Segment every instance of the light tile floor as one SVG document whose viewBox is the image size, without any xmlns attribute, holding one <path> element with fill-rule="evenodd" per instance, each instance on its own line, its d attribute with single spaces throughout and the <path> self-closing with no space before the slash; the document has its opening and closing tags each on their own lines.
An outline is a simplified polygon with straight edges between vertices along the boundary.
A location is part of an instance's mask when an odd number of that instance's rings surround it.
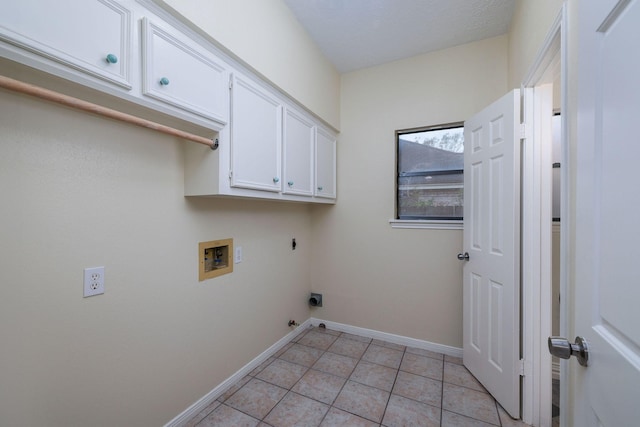
<svg viewBox="0 0 640 427">
<path fill-rule="evenodd" d="M 429 351 L 320 328 L 309 328 L 244 378 L 185 425 L 189 427 L 230 426 L 290 427 L 369 426 L 459 426 L 463 427 L 506 426 L 513 427 L 526 426 L 522 422 L 512 420 L 462 364 L 461 359 Z"/>
</svg>

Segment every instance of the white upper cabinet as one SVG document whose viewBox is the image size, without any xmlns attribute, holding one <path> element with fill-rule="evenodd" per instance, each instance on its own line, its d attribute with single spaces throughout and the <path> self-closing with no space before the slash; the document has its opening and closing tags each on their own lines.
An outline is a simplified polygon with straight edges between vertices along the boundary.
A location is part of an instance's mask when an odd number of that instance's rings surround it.
<svg viewBox="0 0 640 427">
<path fill-rule="evenodd" d="M 315 187 L 314 195 L 317 197 L 336 199 L 336 137 L 329 132 L 318 127 L 316 141 L 315 166 Z"/>
<path fill-rule="evenodd" d="M 126 89 L 131 89 L 130 72 L 131 22 L 131 11 L 113 0 L 67 0 L 63 2 L 35 0 L 16 0 L 3 2 L 0 17 L 0 40 L 63 65 L 117 85 Z"/>
<path fill-rule="evenodd" d="M 336 192 L 335 168 L 336 164 L 336 137 L 315 118 L 278 92 L 234 70 L 231 88 L 231 110 L 229 124 L 219 133 L 220 147 L 215 151 L 197 144 L 188 144 L 185 148 L 185 196 L 227 196 L 328 204 L 335 204 Z"/>
<path fill-rule="evenodd" d="M 228 73 L 225 66 L 209 53 L 176 31 L 167 31 L 146 18 L 143 21 L 143 72 L 143 93 L 146 95 L 201 116 L 223 123 L 228 122 Z"/>
<path fill-rule="evenodd" d="M 282 125 L 282 106 L 280 100 L 248 78 L 236 74 L 233 76 L 231 110 L 231 186 L 265 191 L 280 192 L 282 184 L 281 167 Z"/>
<path fill-rule="evenodd" d="M 258 76 L 182 19 L 173 15 L 154 0 L 9 0 L 3 2 L 0 14 L 0 57 L 65 79 L 75 85 L 94 89 L 88 100 L 101 104 L 101 93 L 120 98 L 123 112 L 136 114 L 139 107 L 158 112 L 160 122 L 168 118 L 202 127 L 210 138 L 212 134 L 220 144 L 216 150 L 197 144 L 185 144 L 185 196 L 225 196 L 331 204 L 336 202 L 336 137 L 319 120 L 289 97 Z M 19 67 L 8 72 L 12 73 L 22 74 Z"/>
<path fill-rule="evenodd" d="M 313 121 L 299 111 L 289 106 L 285 108 L 283 133 L 284 137 L 283 166 L 283 193 L 288 194 L 296 194 L 306 196 L 313 196 L 313 168 L 315 133 L 315 125 Z"/>
</svg>

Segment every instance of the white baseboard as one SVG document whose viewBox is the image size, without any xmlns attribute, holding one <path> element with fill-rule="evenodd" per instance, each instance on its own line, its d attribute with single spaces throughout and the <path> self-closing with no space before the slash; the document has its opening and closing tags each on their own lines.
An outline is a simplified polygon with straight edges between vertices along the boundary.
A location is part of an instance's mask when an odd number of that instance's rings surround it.
<svg viewBox="0 0 640 427">
<path fill-rule="evenodd" d="M 298 335 L 306 330 L 311 325 L 316 327 L 322 323 L 329 329 L 393 343 L 410 347 L 433 351 L 455 357 L 462 357 L 462 349 L 455 347 L 444 345 L 393 334 L 314 318 L 310 318 L 270 347 L 216 387 L 168 423 L 163 427 L 179 427 L 183 425 L 217 399 L 236 383 L 294 339 Z"/>
<path fill-rule="evenodd" d="M 433 351 L 455 357 L 463 358 L 463 350 L 460 348 L 449 346 L 389 333 L 358 327 L 340 323 L 311 318 L 311 324 L 316 327 L 323 322 L 328 329 L 349 333 L 374 339 L 377 339 L 401 345 Z"/>
<path fill-rule="evenodd" d="M 306 330 L 312 324 L 310 319 L 308 319 L 263 352 L 200 399 L 165 425 L 164 427 L 179 427 L 183 425 L 203 410 L 222 395 L 232 386 L 248 374 L 290 342 L 298 335 Z"/>
</svg>

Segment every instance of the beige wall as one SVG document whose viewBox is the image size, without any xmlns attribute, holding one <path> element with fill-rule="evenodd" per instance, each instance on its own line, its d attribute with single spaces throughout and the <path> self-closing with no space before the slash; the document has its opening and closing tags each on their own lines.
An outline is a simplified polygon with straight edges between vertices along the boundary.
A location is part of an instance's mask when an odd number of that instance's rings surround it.
<svg viewBox="0 0 640 427">
<path fill-rule="evenodd" d="M 0 90 L 0 317 L 0 426 L 160 426 L 169 421 L 289 332 L 288 319 L 303 321 L 311 316 L 306 301 L 310 289 L 311 207 L 301 204 L 183 197 L 183 141 Z M 300 29 L 277 1 L 252 1 L 254 13 L 241 15 L 235 1 L 198 2 L 202 15 L 213 15 L 224 31 L 216 34 L 247 62 L 294 95 L 323 118 L 338 126 L 338 76 L 316 50 L 300 54 L 308 40 L 299 41 Z M 244 260 L 232 274 L 198 283 L 197 242 L 230 237 L 243 248 Z M 83 268 L 105 265 L 106 295 L 82 299 Z M 13 76 L 61 90 L 69 87 L 55 79 L 42 77 L 5 62 L 0 65 Z M 295 252 L 289 248 L 292 236 L 299 244 Z"/>
<path fill-rule="evenodd" d="M 509 36 L 509 88 L 519 88 L 530 69 L 549 31 L 563 4 L 563 0 L 516 0 L 517 5 L 511 22 Z"/>
<path fill-rule="evenodd" d="M 515 50 L 530 43 L 526 37 L 538 16 L 521 3 L 517 12 L 520 22 L 509 35 L 351 73 L 339 78 L 279 0 L 172 1 L 168 3 L 187 16 L 249 64 L 332 125 L 343 128 L 339 146 L 339 203 L 333 207 L 236 200 L 183 198 L 183 142 L 3 91 L 0 97 L 0 271 L 0 382 L 0 424 L 14 426 L 163 425 L 287 333 L 287 319 L 303 320 L 311 316 L 460 347 L 462 327 L 461 265 L 455 258 L 462 245 L 461 231 L 395 230 L 389 226 L 394 200 L 394 129 L 464 120 L 516 85 L 538 49 Z M 231 237 L 244 248 L 244 260 L 232 274 L 205 282 L 197 282 L 197 241 Z M 106 295 L 86 299 L 81 298 L 83 268 L 105 265 Z M 325 307 L 311 312 L 304 303 L 309 289 L 325 293 Z M 289 246 L 294 235 L 300 245 L 294 253 Z M 542 41 L 549 25 L 542 26 Z"/>
<path fill-rule="evenodd" d="M 205 31 L 248 64 L 330 124 L 336 128 L 340 128 L 339 101 L 339 74 L 314 43 L 282 0 L 163 0 L 169 5 Z"/>
<path fill-rule="evenodd" d="M 305 301 L 309 290 L 310 222 L 309 206 L 302 205 L 210 199 L 186 199 L 183 195 L 183 141 L 76 112 L 3 91 L 0 102 L 0 193 L 3 199 L 0 211 L 0 334 L 2 341 L 0 404 L 0 426 L 117 426 L 162 426 L 290 331 L 286 324 L 290 317 L 301 321 L 310 317 Z M 244 249 L 244 260 L 232 274 L 198 283 L 197 242 L 229 237 Z M 105 295 L 82 299 L 83 268 L 105 265 Z M 290 251 L 290 240 L 294 235 L 300 244 L 296 252 Z"/>
<path fill-rule="evenodd" d="M 313 207 L 313 225 L 312 286 L 314 291 L 324 293 L 324 307 L 313 312 L 315 317 L 458 347 L 462 346 L 462 265 L 455 257 L 462 248 L 462 232 L 457 230 L 409 230 L 391 229 L 388 220 L 394 217 L 395 130 L 465 120 L 505 93 L 507 89 L 507 36 L 494 38 L 346 74 L 342 76 L 341 134 L 338 149 L 338 204 L 333 208 Z"/>
</svg>

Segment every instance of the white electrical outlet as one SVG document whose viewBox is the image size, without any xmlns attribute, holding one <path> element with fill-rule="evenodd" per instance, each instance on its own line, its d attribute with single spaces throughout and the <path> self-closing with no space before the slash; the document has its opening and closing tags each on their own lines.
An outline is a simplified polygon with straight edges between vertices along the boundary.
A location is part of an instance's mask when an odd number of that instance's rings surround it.
<svg viewBox="0 0 640 427">
<path fill-rule="evenodd" d="M 101 294 L 104 294 L 104 267 L 96 267 L 92 268 L 88 268 L 84 269 L 84 297 L 88 297 Z"/>
<path fill-rule="evenodd" d="M 235 250 L 235 263 L 241 263 L 242 261 L 242 247 L 236 247 Z"/>
</svg>

